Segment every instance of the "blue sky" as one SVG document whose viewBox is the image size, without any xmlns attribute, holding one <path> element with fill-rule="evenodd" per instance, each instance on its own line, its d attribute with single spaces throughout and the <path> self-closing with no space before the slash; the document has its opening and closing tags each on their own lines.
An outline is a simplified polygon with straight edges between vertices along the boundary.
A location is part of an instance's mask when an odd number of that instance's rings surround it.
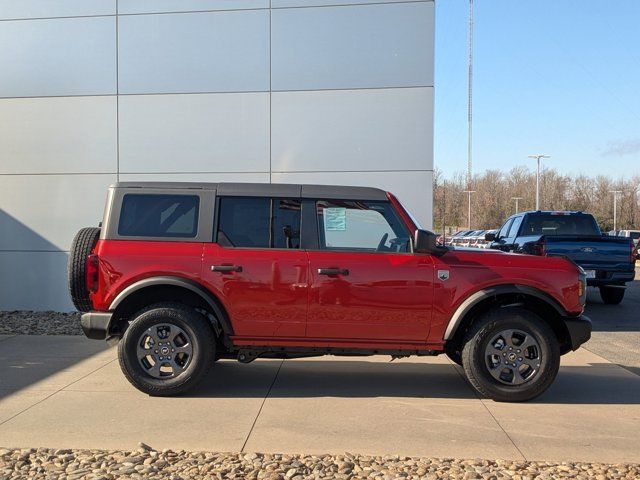
<svg viewBox="0 0 640 480">
<path fill-rule="evenodd" d="M 616 178 L 640 173 L 640 0 L 599 1 L 593 0 L 475 0 L 474 63 L 474 173 L 495 167 L 506 170 L 518 165 L 535 165 L 526 155 L 532 153 L 547 153 L 553 157 L 544 163 L 564 173 L 606 174 Z M 466 171 L 467 122 L 467 34 L 468 0 L 436 0 L 435 165 L 447 175 Z"/>
</svg>

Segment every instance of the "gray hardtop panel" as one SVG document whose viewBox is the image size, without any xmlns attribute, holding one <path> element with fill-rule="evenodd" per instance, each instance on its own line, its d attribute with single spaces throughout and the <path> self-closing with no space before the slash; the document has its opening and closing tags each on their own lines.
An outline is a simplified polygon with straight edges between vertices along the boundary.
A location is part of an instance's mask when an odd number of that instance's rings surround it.
<svg viewBox="0 0 640 480">
<path fill-rule="evenodd" d="M 209 183 L 187 182 L 117 182 L 111 188 L 122 189 L 177 190 L 204 190 L 217 191 L 218 196 L 275 196 L 282 197 L 354 200 L 384 201 L 388 200 L 386 191 L 377 188 L 352 186 L 318 185 L 251 183 Z"/>
<path fill-rule="evenodd" d="M 387 193 L 383 190 L 377 188 L 367 187 L 341 186 L 309 185 L 302 185 L 302 198 L 332 199 L 374 201 L 384 201 L 388 200 Z"/>
<path fill-rule="evenodd" d="M 300 198 L 301 186 L 294 184 L 278 184 L 256 183 L 218 183 L 217 196 L 250 196 L 265 197 L 269 196 L 276 197 L 287 197 Z"/>
</svg>

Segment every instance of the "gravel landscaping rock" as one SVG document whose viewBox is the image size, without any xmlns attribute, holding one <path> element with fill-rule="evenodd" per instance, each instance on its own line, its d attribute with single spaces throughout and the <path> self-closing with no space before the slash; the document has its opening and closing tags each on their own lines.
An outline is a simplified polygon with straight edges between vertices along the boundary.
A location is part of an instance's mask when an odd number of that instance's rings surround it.
<svg viewBox="0 0 640 480">
<path fill-rule="evenodd" d="M 562 463 L 472 459 L 468 460 L 417 458 L 390 456 L 369 456 L 349 454 L 337 455 L 297 455 L 237 453 L 190 452 L 165 450 L 157 451 L 144 443 L 135 451 L 76 450 L 62 449 L 0 449 L 0 478 L 23 479 L 100 479 L 105 480 L 130 478 L 177 479 L 293 479 L 369 479 L 374 480 L 411 479 L 496 480 L 503 479 L 520 480 L 571 478 L 578 479 L 640 479 L 640 465 L 630 464 Z"/>
<path fill-rule="evenodd" d="M 25 311 L 0 311 L 0 334 L 5 335 L 82 335 L 82 330 L 80 324 L 80 312 L 72 312 L 68 313 L 48 311 L 43 312 Z"/>
</svg>

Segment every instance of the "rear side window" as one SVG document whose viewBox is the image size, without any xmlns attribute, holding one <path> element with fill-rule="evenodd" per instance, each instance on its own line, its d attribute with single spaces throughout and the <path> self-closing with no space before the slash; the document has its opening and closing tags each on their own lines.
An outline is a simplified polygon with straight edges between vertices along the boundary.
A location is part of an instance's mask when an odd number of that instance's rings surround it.
<svg viewBox="0 0 640 480">
<path fill-rule="evenodd" d="M 199 197 L 186 195 L 142 194 L 125 194 L 123 199 L 118 228 L 118 235 L 136 237 L 165 237 L 194 238 L 197 234 L 199 206 Z"/>
<path fill-rule="evenodd" d="M 221 246 L 230 247 L 257 248 L 300 248 L 301 203 L 299 199 L 252 197 L 222 197 L 219 202 L 219 215 L 217 241 Z"/>
<path fill-rule="evenodd" d="M 537 214 L 528 216 L 523 228 L 523 235 L 600 235 L 598 228 L 593 218 L 587 215 L 570 215 Z"/>
</svg>

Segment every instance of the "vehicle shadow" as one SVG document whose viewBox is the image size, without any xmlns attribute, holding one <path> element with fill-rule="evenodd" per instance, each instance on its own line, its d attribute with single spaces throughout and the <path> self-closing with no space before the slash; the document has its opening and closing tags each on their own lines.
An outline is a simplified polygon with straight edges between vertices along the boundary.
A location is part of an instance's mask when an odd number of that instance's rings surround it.
<svg viewBox="0 0 640 480">
<path fill-rule="evenodd" d="M 474 399 L 478 397 L 464 379 L 461 368 L 454 365 L 404 362 L 390 363 L 359 361 L 286 360 L 278 371 L 273 364 L 277 361 L 258 361 L 248 365 L 239 364 L 234 361 L 217 362 L 206 379 L 186 396 L 207 398 L 228 397 L 248 398 L 265 396 L 268 390 L 268 397 L 281 398 L 337 397 L 350 398 L 376 397 L 440 399 Z M 532 402 L 544 404 L 640 404 L 640 377 L 635 376 L 613 364 L 606 363 L 594 364 L 582 366 L 563 366 L 555 382 L 547 392 Z"/>
</svg>

